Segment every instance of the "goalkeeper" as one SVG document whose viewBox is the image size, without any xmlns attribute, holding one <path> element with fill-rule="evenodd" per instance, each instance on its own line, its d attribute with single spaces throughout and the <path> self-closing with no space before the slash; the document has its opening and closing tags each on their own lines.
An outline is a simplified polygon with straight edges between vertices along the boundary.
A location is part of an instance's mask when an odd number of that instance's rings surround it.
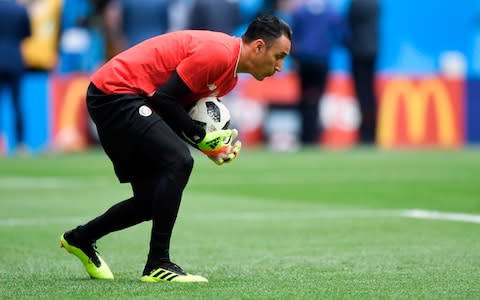
<svg viewBox="0 0 480 300">
<path fill-rule="evenodd" d="M 96 241 L 109 233 L 127 228 L 145 221 L 152 221 L 149 251 L 141 280 L 147 282 L 206 282 L 206 277 L 189 274 L 171 260 L 169 251 L 172 232 L 176 219 L 183 192 L 193 167 L 193 159 L 185 141 L 204 153 L 217 164 L 221 165 L 232 161 L 240 153 L 241 143 L 234 141 L 237 136 L 235 128 L 207 133 L 190 118 L 187 111 L 198 99 L 208 96 L 222 97 L 234 88 L 238 79 L 238 73 L 249 73 L 259 81 L 282 70 L 285 57 L 291 52 L 291 31 L 288 25 L 276 17 L 267 15 L 259 17 L 250 23 L 244 35 L 240 38 L 213 31 L 194 31 L 188 30 L 167 33 L 147 40 L 117 55 L 97 70 L 91 77 L 91 82 L 87 90 L 86 99 L 88 111 L 96 125 L 101 144 L 112 162 L 115 173 L 121 183 L 130 183 L 133 196 L 114 205 L 101 215 L 63 234 L 60 239 L 62 247 L 79 258 L 91 278 L 98 279 L 114 279 L 111 270 L 96 250 Z"/>
</svg>

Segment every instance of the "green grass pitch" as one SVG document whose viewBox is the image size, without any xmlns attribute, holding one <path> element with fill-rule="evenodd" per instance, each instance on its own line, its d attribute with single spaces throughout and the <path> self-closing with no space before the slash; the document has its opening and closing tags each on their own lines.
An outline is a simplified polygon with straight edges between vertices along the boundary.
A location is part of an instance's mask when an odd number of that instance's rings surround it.
<svg viewBox="0 0 480 300">
<path fill-rule="evenodd" d="M 44 155 L 27 158 L 3 158 L 0 162 L 0 299 L 480 299 L 480 148 L 470 148 L 454 151 L 383 151 L 372 148 L 359 148 L 346 151 L 332 151 L 309 149 L 293 154 L 274 153 L 261 149 L 245 150 L 234 164 L 218 167 L 195 152 L 195 167 L 185 193 L 172 240 L 171 258 L 189 272 L 201 274 L 209 279 L 208 284 L 147 284 L 139 281 L 147 252 L 150 224 L 146 222 L 123 231 L 113 233 L 98 241 L 99 250 L 115 274 L 115 281 L 96 281 L 88 279 L 79 261 L 59 247 L 59 236 L 65 231 L 96 216 L 118 201 L 130 196 L 129 185 L 118 185 L 107 157 L 99 150 L 85 153 L 52 156 Z"/>
</svg>

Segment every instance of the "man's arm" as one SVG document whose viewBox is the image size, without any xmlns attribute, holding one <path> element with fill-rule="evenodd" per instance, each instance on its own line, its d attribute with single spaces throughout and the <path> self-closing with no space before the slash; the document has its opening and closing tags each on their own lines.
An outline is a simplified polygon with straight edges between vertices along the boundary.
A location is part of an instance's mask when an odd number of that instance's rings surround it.
<svg viewBox="0 0 480 300">
<path fill-rule="evenodd" d="M 208 133 L 200 126 L 194 122 L 186 111 L 177 100 L 190 95 L 192 92 L 175 71 L 167 82 L 161 87 L 157 89 L 151 99 L 154 109 L 159 112 L 167 123 L 173 130 L 182 134 L 188 142 L 212 159 L 216 164 L 221 165 L 234 159 L 238 154 L 242 144 L 238 141 L 231 147 L 232 140 L 238 135 L 237 130 L 230 130 L 230 129 L 215 131 Z"/>
<path fill-rule="evenodd" d="M 189 140 L 196 144 L 204 139 L 206 133 L 204 129 L 193 121 L 188 114 L 188 113 L 177 100 L 179 100 L 193 93 L 190 89 L 183 81 L 175 71 L 165 84 L 157 89 L 151 99 L 152 105 L 160 114 L 169 125 L 177 132 L 182 132 L 186 137 Z"/>
</svg>

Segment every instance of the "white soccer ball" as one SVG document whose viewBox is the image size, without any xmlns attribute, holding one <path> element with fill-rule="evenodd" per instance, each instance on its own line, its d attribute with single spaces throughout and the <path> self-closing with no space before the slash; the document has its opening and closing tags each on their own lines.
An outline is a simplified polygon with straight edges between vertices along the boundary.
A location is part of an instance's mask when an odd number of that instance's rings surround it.
<svg viewBox="0 0 480 300">
<path fill-rule="evenodd" d="M 229 111 L 225 105 L 216 97 L 205 97 L 198 100 L 190 110 L 189 113 L 190 117 L 201 126 L 208 132 L 216 131 L 229 128 L 231 116 Z"/>
</svg>

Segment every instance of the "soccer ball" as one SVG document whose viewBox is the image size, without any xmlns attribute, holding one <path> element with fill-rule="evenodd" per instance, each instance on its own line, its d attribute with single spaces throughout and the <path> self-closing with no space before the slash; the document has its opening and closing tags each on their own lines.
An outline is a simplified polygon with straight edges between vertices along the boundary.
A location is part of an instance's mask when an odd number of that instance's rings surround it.
<svg viewBox="0 0 480 300">
<path fill-rule="evenodd" d="M 189 113 L 190 116 L 196 123 L 204 128 L 206 132 L 216 131 L 229 128 L 231 116 L 229 111 L 225 105 L 216 97 L 205 97 L 198 100 L 190 110 Z"/>
</svg>

